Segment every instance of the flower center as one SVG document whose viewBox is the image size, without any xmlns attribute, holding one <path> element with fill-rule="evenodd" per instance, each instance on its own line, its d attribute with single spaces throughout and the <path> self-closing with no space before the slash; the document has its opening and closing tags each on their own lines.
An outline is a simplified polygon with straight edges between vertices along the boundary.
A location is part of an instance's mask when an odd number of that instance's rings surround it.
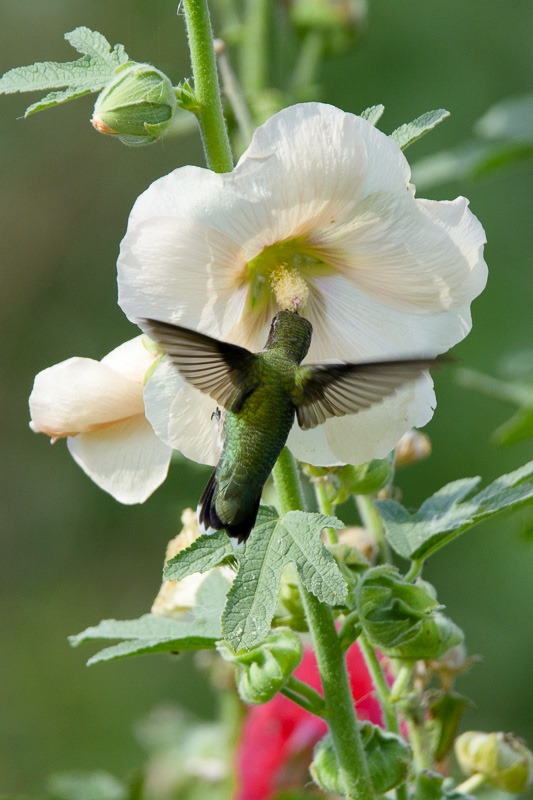
<svg viewBox="0 0 533 800">
<path fill-rule="evenodd" d="M 309 300 L 309 279 L 319 274 L 329 273 L 330 268 L 313 248 L 302 236 L 267 246 L 247 264 L 248 280 L 251 286 L 250 299 L 252 307 L 265 304 L 274 299 L 278 307 L 283 310 L 302 311 Z"/>
</svg>

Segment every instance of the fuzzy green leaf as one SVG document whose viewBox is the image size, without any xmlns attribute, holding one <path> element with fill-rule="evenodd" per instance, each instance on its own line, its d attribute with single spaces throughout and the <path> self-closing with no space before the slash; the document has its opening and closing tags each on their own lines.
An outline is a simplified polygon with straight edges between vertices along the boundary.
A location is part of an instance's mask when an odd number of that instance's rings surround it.
<svg viewBox="0 0 533 800">
<path fill-rule="evenodd" d="M 220 619 L 229 583 L 219 574 L 215 572 L 207 577 L 197 593 L 195 610 L 188 612 L 184 612 L 178 617 L 173 618 L 148 614 L 134 620 L 104 620 L 97 625 L 69 638 L 71 645 L 76 646 L 88 640 L 101 639 L 122 640 L 120 643 L 99 652 L 88 661 L 88 665 L 103 661 L 108 661 L 135 655 L 158 652 L 179 652 L 187 650 L 212 649 L 221 635 L 221 626 Z"/>
<path fill-rule="evenodd" d="M 480 478 L 463 479 L 447 485 L 423 503 L 417 513 L 411 514 L 397 502 L 390 500 L 377 502 L 383 520 L 386 537 L 396 552 L 404 557 L 418 560 L 425 559 L 453 539 L 479 522 L 504 510 L 521 506 L 533 500 L 533 461 L 516 471 L 500 477 L 480 492 L 467 499 L 479 484 Z"/>
<path fill-rule="evenodd" d="M 533 437 L 533 404 L 531 407 L 519 409 L 514 415 L 496 429 L 494 436 L 497 442 L 502 445 L 512 445 Z"/>
<path fill-rule="evenodd" d="M 383 114 L 385 109 L 382 104 L 378 104 L 368 108 L 361 112 L 360 117 L 366 120 L 375 126 L 378 122 Z"/>
<path fill-rule="evenodd" d="M 0 93 L 11 94 L 11 93 L 51 89 L 54 90 L 39 101 L 29 106 L 25 113 L 26 117 L 33 113 L 77 98 L 91 92 L 100 91 L 109 81 L 117 68 L 128 61 L 128 56 L 121 44 L 117 45 L 113 48 L 101 34 L 83 26 L 65 35 L 65 39 L 83 55 L 77 61 L 65 62 L 39 62 L 26 66 L 11 69 L 0 78 Z"/>
<path fill-rule="evenodd" d="M 390 138 L 394 139 L 403 150 L 432 130 L 445 119 L 449 116 L 449 112 L 443 108 L 426 112 L 411 122 L 402 125 L 396 129 L 390 134 Z"/>
<path fill-rule="evenodd" d="M 180 552 L 166 563 L 163 576 L 167 580 L 181 580 L 190 574 L 202 573 L 234 558 L 238 555 L 225 531 L 218 531 L 209 535 L 204 535 L 193 541 L 191 545 Z"/>
<path fill-rule="evenodd" d="M 412 172 L 413 181 L 418 188 L 425 188 L 447 182 L 459 180 L 466 178 L 477 178 L 493 172 L 504 167 L 529 159 L 533 156 L 533 142 L 523 142 L 510 141 L 502 143 L 470 142 L 450 150 L 441 152 L 417 162 L 413 165 Z"/>
<path fill-rule="evenodd" d="M 244 648 L 250 649 L 260 644 L 269 633 L 278 595 L 282 570 L 288 563 L 294 563 L 303 583 L 318 599 L 330 605 L 342 604 L 346 598 L 347 586 L 333 557 L 320 540 L 320 531 L 326 527 L 340 528 L 344 526 L 338 519 L 316 513 L 310 514 L 297 511 L 290 512 L 280 519 L 272 507 L 262 507 L 253 531 L 247 543 L 238 574 L 228 594 L 226 607 L 222 619 L 223 636 L 236 652 Z"/>
</svg>

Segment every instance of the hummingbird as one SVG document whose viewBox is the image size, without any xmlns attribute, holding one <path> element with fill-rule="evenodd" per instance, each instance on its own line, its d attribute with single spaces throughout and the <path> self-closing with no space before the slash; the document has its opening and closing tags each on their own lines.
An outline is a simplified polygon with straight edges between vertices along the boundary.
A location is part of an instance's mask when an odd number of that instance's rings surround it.
<svg viewBox="0 0 533 800">
<path fill-rule="evenodd" d="M 435 364 L 436 358 L 430 357 L 357 363 L 345 362 L 301 365 L 311 345 L 312 324 L 294 311 L 282 310 L 273 318 L 265 347 L 256 353 L 187 328 L 152 319 L 139 320 L 139 325 L 147 335 L 158 343 L 180 373 L 189 383 L 215 400 L 224 411 L 215 413 L 222 427 L 222 453 L 199 501 L 198 522 L 207 529 L 223 530 L 240 542 L 246 540 L 255 523 L 263 487 L 287 439 L 295 418 L 303 430 L 314 428 L 331 417 L 355 414 L 379 402 Z"/>
</svg>

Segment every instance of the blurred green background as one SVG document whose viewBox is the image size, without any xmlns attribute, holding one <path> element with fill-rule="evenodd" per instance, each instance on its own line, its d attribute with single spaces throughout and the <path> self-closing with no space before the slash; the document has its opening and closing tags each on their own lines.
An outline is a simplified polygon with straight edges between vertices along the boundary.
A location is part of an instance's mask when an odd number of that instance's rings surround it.
<svg viewBox="0 0 533 800">
<path fill-rule="evenodd" d="M 89 124 L 91 98 L 20 121 L 27 97 L 3 97 L 0 117 L 2 282 L 0 295 L 3 350 L 1 390 L 3 434 L 1 596 L 2 655 L 0 672 L 0 792 L 35 792 L 43 790 L 45 775 L 58 770 L 103 768 L 120 775 L 134 768 L 143 755 L 132 734 L 133 725 L 156 705 L 174 701 L 203 716 L 212 714 L 212 696 L 190 658 L 150 657 L 85 669 L 89 649 L 70 650 L 65 637 L 105 617 L 128 618 L 147 612 L 158 589 L 165 544 L 178 530 L 181 507 L 195 504 L 207 470 L 175 464 L 165 485 L 142 507 L 122 507 L 98 489 L 75 465 L 62 442 L 51 449 L 46 437 L 33 435 L 28 428 L 27 400 L 35 372 L 75 354 L 99 358 L 136 332 L 116 306 L 115 260 L 132 203 L 151 181 L 183 163 L 203 164 L 197 136 L 132 150 L 95 133 Z M 448 107 L 453 117 L 407 153 L 411 161 L 466 140 L 474 123 L 494 102 L 531 90 L 533 11 L 531 0 L 400 0 L 370 0 L 366 35 L 350 53 L 329 61 L 324 71 L 322 98 L 353 112 L 382 101 L 387 109 L 381 127 L 387 132 L 431 108 Z M 452 617 L 465 629 L 470 651 L 484 657 L 458 685 L 478 706 L 467 715 L 467 727 L 512 730 L 533 742 L 533 683 L 531 679 L 533 574 L 532 517 L 524 512 L 478 527 L 433 559 L 427 572 Z M 466 193 L 488 234 L 489 287 L 474 305 L 474 330 L 454 352 L 461 363 L 493 374 L 505 355 L 530 346 L 533 301 L 531 204 L 533 173 L 530 161 L 484 178 L 439 187 L 431 196 L 443 199 Z M 122 41 L 133 59 L 152 61 L 177 81 L 189 73 L 183 21 L 173 0 L 132 1 L 22 0 L 0 4 L 0 71 L 36 60 L 72 58 L 62 33 L 82 24 L 102 31 L 112 43 Z M 514 409 L 456 385 L 449 370 L 437 377 L 439 406 L 429 429 L 435 451 L 430 460 L 399 475 L 406 504 L 413 507 L 448 480 L 478 474 L 489 480 L 524 463 L 532 454 L 528 443 L 501 450 L 490 441 L 490 434 Z"/>
</svg>

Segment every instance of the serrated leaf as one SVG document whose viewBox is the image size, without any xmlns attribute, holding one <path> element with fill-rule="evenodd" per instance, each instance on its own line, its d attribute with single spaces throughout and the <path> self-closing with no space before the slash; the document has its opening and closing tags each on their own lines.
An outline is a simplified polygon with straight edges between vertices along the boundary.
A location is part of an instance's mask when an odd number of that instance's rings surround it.
<svg viewBox="0 0 533 800">
<path fill-rule="evenodd" d="M 64 36 L 83 56 L 76 61 L 66 62 L 38 62 L 31 65 L 11 69 L 0 78 L 0 93 L 10 94 L 12 93 L 52 89 L 53 91 L 41 100 L 29 106 L 25 113 L 26 117 L 36 112 L 77 98 L 91 92 L 100 91 L 109 81 L 117 68 L 128 61 L 128 56 L 122 45 L 115 45 L 113 50 L 103 35 L 82 26 Z"/>
<path fill-rule="evenodd" d="M 533 461 L 523 467 L 499 478 L 473 497 L 465 499 L 478 485 L 480 478 L 463 479 L 447 485 L 423 503 L 417 513 L 411 514 L 397 502 L 390 500 L 377 502 L 383 520 L 386 537 L 395 551 L 406 558 L 420 560 L 428 557 L 450 541 L 482 520 L 509 508 L 515 508 L 533 500 Z"/>
<path fill-rule="evenodd" d="M 383 114 L 385 109 L 382 104 L 377 104 L 370 107 L 361 112 L 360 117 L 366 120 L 375 126 L 380 119 Z"/>
<path fill-rule="evenodd" d="M 184 613 L 175 618 L 147 614 L 135 620 L 105 620 L 68 639 L 73 647 L 87 641 L 101 639 L 122 640 L 120 643 L 104 649 L 89 659 L 88 665 L 135 655 L 158 652 L 179 652 L 187 650 L 212 649 L 221 635 L 221 624 L 220 619 L 228 587 L 227 581 L 218 573 L 212 573 L 203 583 L 196 598 L 197 604 L 194 611 Z"/>
<path fill-rule="evenodd" d="M 256 524 L 247 543 L 238 574 L 228 594 L 226 607 L 222 619 L 223 636 L 235 652 L 257 646 L 269 633 L 278 595 L 282 570 L 288 563 L 294 563 L 303 583 L 318 599 L 330 605 L 342 604 L 346 600 L 347 586 L 333 557 L 320 540 L 320 531 L 326 527 L 340 528 L 344 526 L 338 519 L 320 514 L 310 514 L 298 511 L 290 512 L 280 519 L 273 508 L 261 507 Z"/>
<path fill-rule="evenodd" d="M 203 535 L 197 539 L 188 547 L 180 552 L 166 563 L 163 576 L 167 580 L 181 580 L 190 574 L 202 573 L 236 557 L 236 552 L 230 540 L 224 531 L 218 531 L 209 535 Z"/>
<path fill-rule="evenodd" d="M 439 109 L 426 112 L 411 122 L 402 125 L 393 131 L 390 136 L 403 150 L 418 140 L 432 130 L 451 114 L 445 109 Z"/>
<path fill-rule="evenodd" d="M 115 45 L 113 49 L 107 39 L 100 33 L 92 30 L 84 26 L 80 26 L 72 31 L 65 34 L 64 38 L 80 53 L 89 56 L 95 60 L 100 60 L 108 64 L 110 69 L 114 70 L 122 64 L 126 62 L 129 58 L 122 44 Z"/>
</svg>

